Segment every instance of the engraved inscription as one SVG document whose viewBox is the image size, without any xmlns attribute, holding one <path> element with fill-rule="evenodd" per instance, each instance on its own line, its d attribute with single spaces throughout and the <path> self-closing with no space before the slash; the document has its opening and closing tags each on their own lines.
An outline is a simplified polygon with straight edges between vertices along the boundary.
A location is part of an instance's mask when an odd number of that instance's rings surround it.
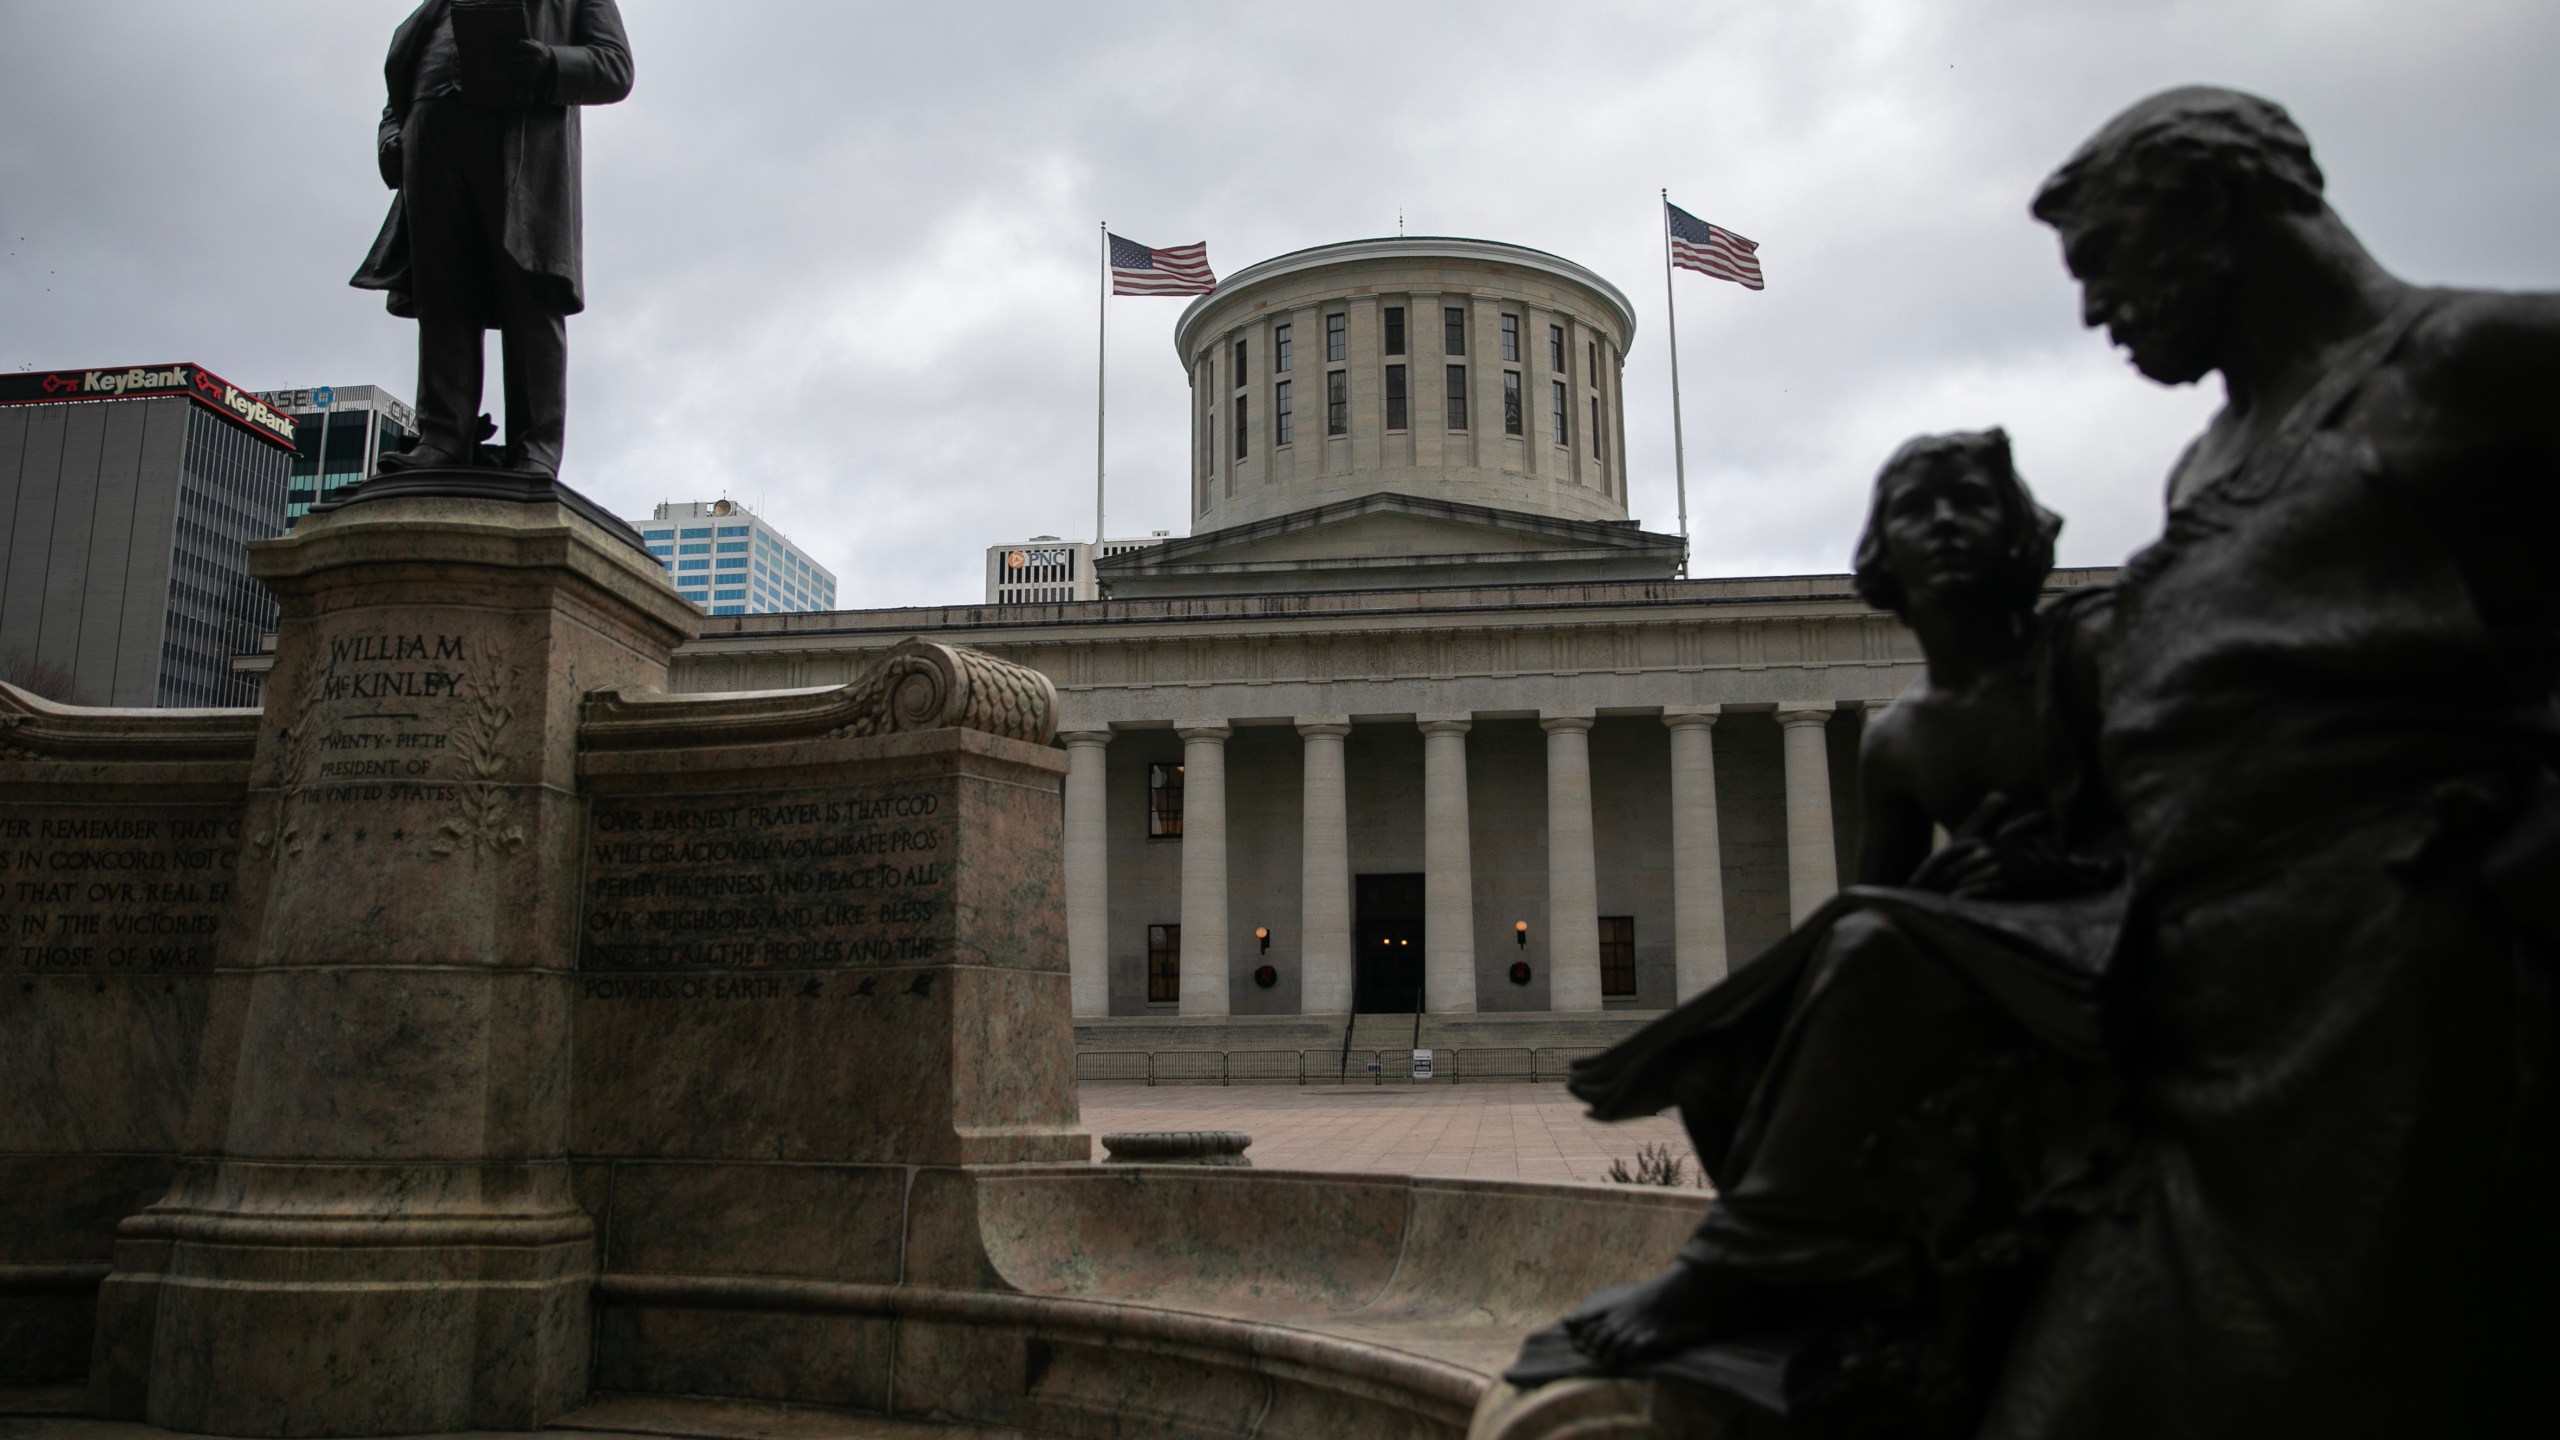
<svg viewBox="0 0 2560 1440">
<path fill-rule="evenodd" d="M 340 806 L 416 801 L 451 805 L 451 815 L 437 824 L 428 848 L 437 855 L 513 856 L 527 844 L 507 785 L 520 667 L 507 665 L 497 648 L 461 635 L 376 633 L 327 638 L 324 652 L 306 674 L 290 723 L 272 745 L 272 783 L 290 790 L 295 806 Z M 302 853 L 302 826 L 288 817 L 274 836 L 290 855 Z"/>
<path fill-rule="evenodd" d="M 242 830 L 237 811 L 228 807 L 22 806 L 0 815 L 0 934 L 5 936 L 5 969 L 60 973 L 164 973 L 208 970 L 213 965 L 215 938 L 233 894 Z"/>
<path fill-rule="evenodd" d="M 872 968 L 933 962 L 944 956 L 953 931 L 944 887 L 950 876 L 949 825 L 942 797 L 928 790 L 868 789 L 777 796 L 769 792 L 648 800 L 599 801 L 591 817 L 581 970 L 595 972 Z M 628 982 L 588 982 L 596 998 L 774 998 L 791 988 L 756 989 L 746 977 L 669 977 L 652 989 L 632 989 Z"/>
<path fill-rule="evenodd" d="M 322 784 L 454 776 L 452 710 L 473 679 L 463 636 L 424 634 L 332 637 L 308 687 L 300 720 L 304 731 L 299 779 Z"/>
</svg>

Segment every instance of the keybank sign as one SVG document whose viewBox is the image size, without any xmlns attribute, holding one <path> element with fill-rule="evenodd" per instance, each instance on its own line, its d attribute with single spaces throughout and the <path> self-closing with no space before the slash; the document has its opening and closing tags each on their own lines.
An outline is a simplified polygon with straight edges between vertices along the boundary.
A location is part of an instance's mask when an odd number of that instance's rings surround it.
<svg viewBox="0 0 2560 1440">
<path fill-rule="evenodd" d="M 264 440 L 289 450 L 294 446 L 294 425 L 285 415 L 253 393 L 241 389 L 200 366 L 184 363 L 120 368 L 0 374 L 0 404 L 23 404 L 183 395 Z"/>
<path fill-rule="evenodd" d="M 81 371 L 75 384 L 71 373 L 47 376 L 44 384 L 49 391 L 87 395 L 118 395 L 186 388 L 191 384 L 190 367 L 178 366 L 162 369 L 133 368 L 121 371 Z"/>
</svg>

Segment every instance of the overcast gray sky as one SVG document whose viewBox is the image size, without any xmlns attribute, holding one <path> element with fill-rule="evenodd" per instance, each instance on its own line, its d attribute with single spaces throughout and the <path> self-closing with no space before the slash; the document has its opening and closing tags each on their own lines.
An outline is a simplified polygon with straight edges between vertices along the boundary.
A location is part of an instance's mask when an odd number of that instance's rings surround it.
<svg viewBox="0 0 2560 1440">
<path fill-rule="evenodd" d="M 630 101 L 586 115 L 587 314 L 573 322 L 569 481 L 628 515 L 666 497 L 747 500 L 837 572 L 845 606 L 974 601 L 986 544 L 1091 529 L 1097 220 L 1149 245 L 1204 240 L 1221 274 L 1289 249 L 1396 230 L 1517 241 L 1589 264 L 1633 297 L 1641 320 L 1626 372 L 1634 509 L 1650 530 L 1676 528 L 1657 192 L 1759 242 L 1770 288 L 1757 295 L 1683 271 L 1678 280 L 1696 574 L 1843 570 L 1875 466 L 1912 432 L 2005 423 L 2032 485 L 2066 518 L 2065 563 L 2113 563 L 2156 531 L 2160 475 L 2220 392 L 2151 387 L 2076 323 L 2076 294 L 2025 205 L 2039 177 L 2116 108 L 2172 83 L 2233 83 L 2285 102 L 2311 134 L 2335 203 L 2387 266 L 2420 280 L 2517 288 L 2560 286 L 2560 4 L 2510 0 L 1848 0 L 1122 4 L 623 0 L 639 76 Z M 411 394 L 412 329 L 346 285 L 385 208 L 370 156 L 384 45 L 409 0 L 0 0 L 0 368 L 195 360 L 251 388 L 375 382 Z M 1111 304 L 1111 531 L 1184 530 L 1185 379 L 1169 343 L 1180 300 L 1118 299 Z"/>
</svg>

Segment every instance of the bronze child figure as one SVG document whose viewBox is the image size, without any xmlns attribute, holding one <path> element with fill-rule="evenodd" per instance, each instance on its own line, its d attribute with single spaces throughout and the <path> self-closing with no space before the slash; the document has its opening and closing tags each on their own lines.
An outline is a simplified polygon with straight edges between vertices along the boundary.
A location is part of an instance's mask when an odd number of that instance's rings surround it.
<svg viewBox="0 0 2560 1440">
<path fill-rule="evenodd" d="M 1903 446 L 1881 470 L 1855 568 L 1861 596 L 1901 617 L 1920 639 L 1927 671 L 1868 731 L 1859 760 L 1866 821 L 1856 885 L 1724 982 L 1614 1049 L 1577 1066 L 1571 1086 L 1605 1120 L 1677 1106 L 1721 1195 L 1672 1266 L 1650 1283 L 1602 1295 L 1525 1350 L 1514 1381 L 1649 1368 L 1702 1380 L 1780 1414 L 1893 1411 L 1922 1421 L 1914 1433 L 1962 1433 L 1995 1363 L 1972 1339 L 2030 1285 L 2049 1210 L 2097 1172 L 2106 1094 L 2096 1003 L 2104 936 L 2118 914 L 2108 826 L 2083 802 L 2071 745 L 2087 668 L 2075 647 L 2105 599 L 2092 591 L 2038 615 L 2059 521 L 2037 505 L 2016 473 L 2005 433 L 1993 431 L 1921 437 Z M 1862 1362 L 1897 1381 L 1844 1380 Z M 1933 826 L 1957 837 L 1932 856 Z"/>
<path fill-rule="evenodd" d="M 1922 436 L 1901 446 L 1880 474 L 1854 563 L 1854 586 L 1866 603 L 1893 613 L 1915 632 L 1926 661 L 1925 672 L 1868 728 L 1861 741 L 1860 784 L 1863 817 L 1857 883 L 1978 891 L 1992 879 L 1983 845 L 1967 844 L 1932 858 L 1932 826 L 1975 838 L 1995 829 L 2018 837 L 2042 817 L 2036 803 L 2048 779 L 2040 770 L 2037 604 L 2061 522 L 2034 502 L 2015 472 L 2005 431 Z"/>
</svg>

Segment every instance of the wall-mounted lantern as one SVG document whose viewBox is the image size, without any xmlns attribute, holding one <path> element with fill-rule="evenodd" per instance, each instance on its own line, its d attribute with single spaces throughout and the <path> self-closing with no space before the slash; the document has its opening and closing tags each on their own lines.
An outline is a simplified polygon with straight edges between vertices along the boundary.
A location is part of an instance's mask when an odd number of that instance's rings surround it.
<svg viewBox="0 0 2560 1440">
<path fill-rule="evenodd" d="M 1257 927 L 1254 933 L 1258 943 L 1260 953 L 1267 953 L 1270 947 L 1270 930 L 1266 927 Z"/>
<path fill-rule="evenodd" d="M 1519 947 L 1524 950 L 1527 942 L 1529 927 L 1528 922 L 1524 920 L 1515 922 L 1514 931 L 1515 939 Z"/>
</svg>

